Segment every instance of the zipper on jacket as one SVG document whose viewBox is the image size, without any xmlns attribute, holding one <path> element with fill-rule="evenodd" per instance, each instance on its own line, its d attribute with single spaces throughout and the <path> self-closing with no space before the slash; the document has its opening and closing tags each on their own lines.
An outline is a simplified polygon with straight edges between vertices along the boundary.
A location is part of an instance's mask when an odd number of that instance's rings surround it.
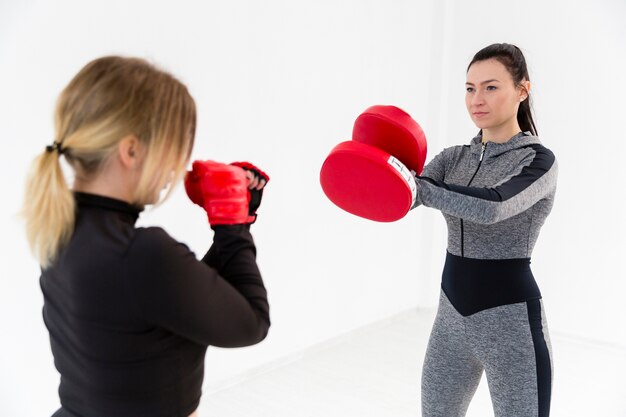
<svg viewBox="0 0 626 417">
<path fill-rule="evenodd" d="M 467 185 L 468 186 L 470 186 L 477 173 L 481 166 L 486 147 L 487 143 L 483 143 L 482 146 L 480 155 L 479 159 L 479 163 L 473 175 Z M 461 256 L 464 257 L 464 226 L 463 219 L 459 219 L 461 220 Z"/>
</svg>

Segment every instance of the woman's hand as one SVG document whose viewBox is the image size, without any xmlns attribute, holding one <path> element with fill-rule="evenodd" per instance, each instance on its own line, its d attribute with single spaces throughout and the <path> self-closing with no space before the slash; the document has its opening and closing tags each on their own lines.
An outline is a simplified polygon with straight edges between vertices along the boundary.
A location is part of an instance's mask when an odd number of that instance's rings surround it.
<svg viewBox="0 0 626 417">
<path fill-rule="evenodd" d="M 267 180 L 264 178 L 255 174 L 253 171 L 246 170 L 245 172 L 248 180 L 248 189 L 253 190 L 261 190 L 267 184 Z"/>
<path fill-rule="evenodd" d="M 263 190 L 270 178 L 263 170 L 248 162 L 235 162 L 230 164 L 244 169 L 248 183 L 248 189 L 250 194 L 249 207 L 249 215 L 256 220 L 256 211 L 259 207 L 262 199 Z"/>
</svg>

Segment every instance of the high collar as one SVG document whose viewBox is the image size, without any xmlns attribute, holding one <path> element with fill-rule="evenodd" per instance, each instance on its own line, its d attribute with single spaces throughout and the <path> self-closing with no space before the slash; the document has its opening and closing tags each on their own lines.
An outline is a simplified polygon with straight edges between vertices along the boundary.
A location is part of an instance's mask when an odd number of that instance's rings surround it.
<svg viewBox="0 0 626 417">
<path fill-rule="evenodd" d="M 144 208 L 136 206 L 124 201 L 105 196 L 75 191 L 73 193 L 78 206 L 85 207 L 93 207 L 122 213 L 130 215 L 135 222 Z"/>
<path fill-rule="evenodd" d="M 534 144 L 540 144 L 540 140 L 537 136 L 533 136 L 529 131 L 524 132 L 520 132 L 512 137 L 508 141 L 501 143 L 491 142 L 487 142 L 483 159 L 495 157 L 508 151 L 528 146 Z M 480 155 L 482 148 L 482 134 L 480 133 L 471 140 L 470 145 L 472 153 Z"/>
</svg>

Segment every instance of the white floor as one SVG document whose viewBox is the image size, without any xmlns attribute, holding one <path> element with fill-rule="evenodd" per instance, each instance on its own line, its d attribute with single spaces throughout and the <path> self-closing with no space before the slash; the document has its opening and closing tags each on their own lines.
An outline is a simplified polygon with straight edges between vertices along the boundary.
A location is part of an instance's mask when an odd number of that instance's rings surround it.
<svg viewBox="0 0 626 417">
<path fill-rule="evenodd" d="M 299 354 L 248 373 L 236 379 L 205 386 L 203 399 L 199 411 L 199 417 L 254 417 L 302 417 L 367 416 L 413 417 L 420 416 L 420 382 L 421 368 L 434 311 L 416 311 L 409 311 L 350 333 L 307 350 Z M 592 417 L 626 417 L 626 349 L 618 346 L 608 346 L 552 332 L 552 339 L 555 367 L 551 417 L 587 416 Z M 493 416 L 486 381 L 484 377 L 468 411 L 467 417 Z"/>
</svg>

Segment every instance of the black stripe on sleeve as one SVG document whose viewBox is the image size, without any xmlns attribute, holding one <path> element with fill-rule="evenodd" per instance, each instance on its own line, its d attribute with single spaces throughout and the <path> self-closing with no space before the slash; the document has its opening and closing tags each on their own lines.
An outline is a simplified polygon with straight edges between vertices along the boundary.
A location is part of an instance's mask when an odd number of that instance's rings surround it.
<svg viewBox="0 0 626 417">
<path fill-rule="evenodd" d="M 485 200 L 502 202 L 511 198 L 523 191 L 544 175 L 553 166 L 555 159 L 554 155 L 550 150 L 539 144 L 527 146 L 535 150 L 535 155 L 532 161 L 528 166 L 524 167 L 518 175 L 514 176 L 504 183 L 492 188 L 482 187 L 471 187 L 449 184 L 426 177 L 419 177 L 419 178 L 439 187 L 461 194 L 478 198 Z"/>
</svg>

